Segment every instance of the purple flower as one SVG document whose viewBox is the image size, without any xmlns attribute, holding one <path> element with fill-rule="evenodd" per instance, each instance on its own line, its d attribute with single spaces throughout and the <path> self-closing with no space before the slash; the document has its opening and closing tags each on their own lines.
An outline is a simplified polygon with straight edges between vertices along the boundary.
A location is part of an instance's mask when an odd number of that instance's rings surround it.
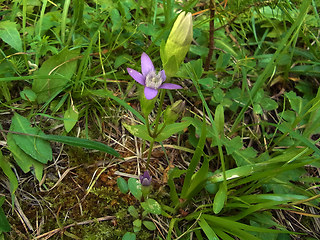
<svg viewBox="0 0 320 240">
<path fill-rule="evenodd" d="M 181 89 L 182 87 L 176 84 L 168 83 L 164 83 L 166 79 L 165 71 L 163 70 L 162 70 L 157 74 L 155 70 L 154 66 L 151 60 L 147 54 L 144 52 L 141 56 L 141 68 L 142 74 L 137 71 L 130 68 L 126 68 L 129 74 L 135 81 L 144 86 L 145 86 L 144 91 L 144 92 L 146 99 L 150 100 L 157 96 L 158 92 L 158 89 Z"/>
<path fill-rule="evenodd" d="M 140 180 L 140 182 L 142 185 L 143 186 L 150 186 L 152 178 L 152 175 L 151 177 L 148 170 L 144 172 L 144 174 L 139 176 Z"/>
</svg>

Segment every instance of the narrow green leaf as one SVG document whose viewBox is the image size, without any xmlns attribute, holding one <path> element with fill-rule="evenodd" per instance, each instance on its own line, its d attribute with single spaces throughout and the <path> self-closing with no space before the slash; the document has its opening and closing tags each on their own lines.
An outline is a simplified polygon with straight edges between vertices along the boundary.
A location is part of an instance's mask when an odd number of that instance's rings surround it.
<svg viewBox="0 0 320 240">
<path fill-rule="evenodd" d="M 100 151 L 105 152 L 116 157 L 120 157 L 120 155 L 117 151 L 110 147 L 100 142 L 79 138 L 68 136 L 48 135 L 38 135 L 35 137 L 50 141 L 53 141 L 62 143 L 67 144 L 72 146 L 81 147 L 89 149 L 92 149 Z"/>
<path fill-rule="evenodd" d="M 4 158 L 1 151 L 0 152 L 0 167 L 6 176 L 8 177 L 10 185 L 10 190 L 12 201 L 12 207 L 14 204 L 14 194 L 16 190 L 18 187 L 18 181 L 13 171 L 12 171 L 10 163 L 4 159 Z"/>
<path fill-rule="evenodd" d="M 108 97 L 114 100 L 119 104 L 132 113 L 142 122 L 145 124 L 145 120 L 143 116 L 137 111 L 127 103 L 123 100 L 115 96 L 114 97 L 114 93 L 105 89 L 98 89 L 100 90 L 96 90 L 88 91 L 91 93 L 97 96 L 102 97 Z"/>
<path fill-rule="evenodd" d="M 218 236 L 216 235 L 214 231 L 209 225 L 204 218 L 201 217 L 199 221 L 198 222 L 199 225 L 206 235 L 208 240 L 219 240 Z"/>
<path fill-rule="evenodd" d="M 219 104 L 216 109 L 215 114 L 214 123 L 215 121 L 216 128 L 220 137 L 222 137 L 224 134 L 224 112 L 223 105 Z"/>
<path fill-rule="evenodd" d="M 187 193 L 185 197 L 185 199 L 190 200 L 198 193 L 204 188 L 207 178 L 208 171 L 209 167 L 209 162 L 208 158 L 204 158 L 204 160 L 201 167 L 198 172 L 195 173 L 192 177 L 190 186 Z"/>
<path fill-rule="evenodd" d="M 10 225 L 2 208 L 3 207 L 1 207 L 5 199 L 5 197 L 4 196 L 0 196 L 0 234 L 1 236 L 1 232 L 8 232 L 12 229 L 10 229 Z"/>
<path fill-rule="evenodd" d="M 259 76 L 252 89 L 250 93 L 251 98 L 255 98 L 255 96 L 259 90 L 265 82 L 274 72 L 274 67 L 280 59 L 279 57 L 282 52 L 284 52 L 294 39 L 293 34 L 298 34 L 301 27 L 305 18 L 311 3 L 311 0 L 306 0 L 301 2 L 301 6 L 299 8 L 299 14 L 286 34 L 285 34 L 277 48 L 276 52 L 273 54 L 271 59 L 268 63 L 263 72 Z M 246 104 L 238 115 L 230 131 L 233 132 L 240 122 L 248 108 L 251 103 L 251 99 L 249 99 Z M 290 41 L 290 36 L 292 38 Z"/>
<path fill-rule="evenodd" d="M 225 183 L 226 182 L 224 182 L 220 184 L 219 189 L 216 195 L 215 196 L 213 206 L 213 210 L 215 214 L 221 213 L 220 212 L 223 208 L 227 198 L 227 187 Z"/>
<path fill-rule="evenodd" d="M 191 179 L 194 172 L 203 154 L 203 148 L 205 143 L 206 137 L 206 123 L 204 118 L 203 120 L 202 129 L 200 138 L 194 154 L 190 162 L 186 175 L 182 189 L 181 196 L 181 198 L 185 198 L 186 196 L 191 183 Z"/>
</svg>

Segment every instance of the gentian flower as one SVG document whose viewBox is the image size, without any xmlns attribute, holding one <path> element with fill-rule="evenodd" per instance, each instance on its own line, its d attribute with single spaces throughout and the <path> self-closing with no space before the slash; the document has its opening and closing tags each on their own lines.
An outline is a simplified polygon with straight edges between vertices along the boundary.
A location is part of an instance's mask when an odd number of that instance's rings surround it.
<svg viewBox="0 0 320 240">
<path fill-rule="evenodd" d="M 166 79 L 165 71 L 163 70 L 162 70 L 158 73 L 156 73 L 154 66 L 151 60 L 147 54 L 143 53 L 141 56 L 141 70 L 142 74 L 137 71 L 130 68 L 126 68 L 130 76 L 137 82 L 145 87 L 144 92 L 146 99 L 150 100 L 157 96 L 159 89 L 181 89 L 182 87 L 176 84 L 168 83 L 164 83 Z"/>
<path fill-rule="evenodd" d="M 152 175 L 151 177 L 148 170 L 144 172 L 144 174 L 139 176 L 140 180 L 140 182 L 142 185 L 143 186 L 150 186 L 152 178 Z"/>
</svg>

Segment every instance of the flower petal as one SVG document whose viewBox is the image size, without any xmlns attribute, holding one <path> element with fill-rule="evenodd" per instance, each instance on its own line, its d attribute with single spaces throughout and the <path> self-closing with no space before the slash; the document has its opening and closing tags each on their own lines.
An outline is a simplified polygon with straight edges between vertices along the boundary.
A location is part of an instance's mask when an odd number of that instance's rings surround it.
<svg viewBox="0 0 320 240">
<path fill-rule="evenodd" d="M 150 100 L 157 96 L 158 90 L 152 88 L 146 87 L 145 86 L 144 93 L 147 100 Z"/>
<path fill-rule="evenodd" d="M 163 81 L 163 83 L 166 79 L 165 71 L 163 70 L 161 70 L 160 73 L 160 75 Z"/>
<path fill-rule="evenodd" d="M 183 88 L 179 85 L 170 83 L 164 83 L 158 88 L 163 89 L 181 89 Z"/>
<path fill-rule="evenodd" d="M 130 76 L 136 81 L 140 84 L 143 85 L 145 85 L 145 78 L 142 74 L 135 70 L 130 68 L 127 68 L 127 70 Z"/>
<path fill-rule="evenodd" d="M 146 53 L 142 53 L 141 58 L 141 69 L 143 76 L 145 76 L 151 71 L 155 71 L 154 66 L 150 58 Z"/>
<path fill-rule="evenodd" d="M 143 176 L 144 178 L 148 178 L 149 180 L 150 176 L 149 171 L 148 170 L 144 172 Z"/>
</svg>

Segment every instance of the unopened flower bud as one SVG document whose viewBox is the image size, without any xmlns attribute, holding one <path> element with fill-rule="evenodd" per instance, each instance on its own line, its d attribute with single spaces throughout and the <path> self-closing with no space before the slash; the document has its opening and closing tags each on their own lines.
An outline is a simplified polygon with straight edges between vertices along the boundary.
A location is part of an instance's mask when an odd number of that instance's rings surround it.
<svg viewBox="0 0 320 240">
<path fill-rule="evenodd" d="M 172 77 L 178 70 L 180 65 L 183 61 L 190 47 L 193 36 L 193 31 L 192 14 L 188 13 L 182 12 L 178 17 L 175 22 L 170 33 L 166 43 L 162 48 L 161 53 L 161 57 L 166 74 L 168 77 Z"/>
<path fill-rule="evenodd" d="M 173 104 L 172 106 L 168 106 L 165 111 L 164 114 L 164 121 L 168 124 L 174 123 L 179 117 L 181 113 L 185 108 L 185 101 L 179 100 L 174 103 Z"/>
<path fill-rule="evenodd" d="M 150 186 L 152 178 L 152 176 L 150 176 L 149 171 L 145 171 L 144 174 L 139 176 L 140 182 L 142 185 L 143 186 Z"/>
</svg>

